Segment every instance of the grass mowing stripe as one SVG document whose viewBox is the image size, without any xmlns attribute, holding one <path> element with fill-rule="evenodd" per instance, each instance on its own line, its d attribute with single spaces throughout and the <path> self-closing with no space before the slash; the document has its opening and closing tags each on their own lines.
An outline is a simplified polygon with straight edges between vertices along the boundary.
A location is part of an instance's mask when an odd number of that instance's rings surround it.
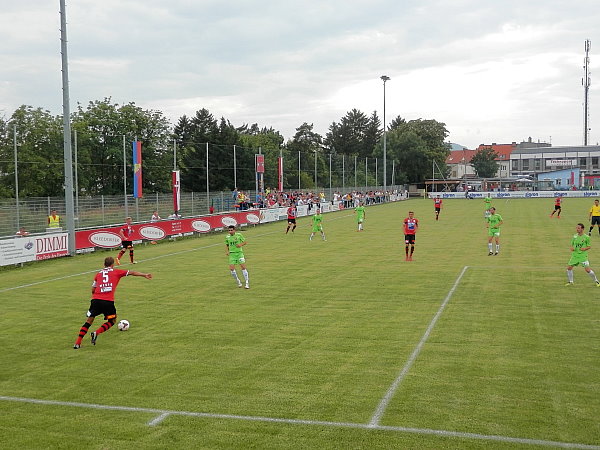
<svg viewBox="0 0 600 450">
<path fill-rule="evenodd" d="M 257 416 L 218 414 L 186 411 L 164 410 L 152 408 L 146 408 L 93 404 L 77 402 L 67 402 L 16 397 L 0 396 L 0 400 L 34 404 L 75 407 L 92 409 L 146 413 L 158 413 L 159 415 L 149 422 L 147 426 L 155 426 L 170 416 L 181 416 L 205 418 L 222 419 L 301 425 L 336 427 L 396 432 L 447 437 L 454 437 L 479 440 L 532 445 L 550 447 L 600 450 L 600 446 L 575 443 L 512 437 L 507 436 L 493 435 L 421 428 L 394 426 L 387 426 L 345 422 L 276 418 Z"/>
<path fill-rule="evenodd" d="M 400 384 L 412 366 L 422 349 L 437 321 L 441 315 L 469 266 L 464 266 L 459 276 L 458 276 L 449 292 L 431 321 L 423 336 L 413 351 L 411 355 L 397 377 L 394 381 L 377 407 L 373 415 L 369 424 L 371 426 L 375 426 L 379 425 L 380 420 Z"/>
</svg>

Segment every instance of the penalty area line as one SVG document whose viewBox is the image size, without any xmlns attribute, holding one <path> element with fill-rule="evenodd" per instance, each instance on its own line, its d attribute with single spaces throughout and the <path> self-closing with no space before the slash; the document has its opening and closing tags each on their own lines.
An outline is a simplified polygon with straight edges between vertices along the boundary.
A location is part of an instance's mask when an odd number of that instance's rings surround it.
<svg viewBox="0 0 600 450">
<path fill-rule="evenodd" d="M 5 401 L 44 405 L 75 407 L 100 410 L 120 411 L 158 414 L 155 418 L 146 423 L 150 428 L 158 425 L 167 418 L 171 416 L 182 416 L 215 419 L 228 419 L 232 420 L 299 425 L 360 429 L 367 431 L 383 431 L 454 438 L 473 439 L 483 441 L 490 441 L 533 445 L 551 447 L 600 450 L 600 446 L 585 444 L 505 436 L 432 429 L 396 426 L 386 426 L 347 422 L 340 422 L 296 419 L 276 418 L 257 416 L 238 415 L 169 410 L 151 408 L 120 406 L 36 399 L 19 397 L 0 396 L 0 401 Z"/>
<path fill-rule="evenodd" d="M 453 294 L 469 266 L 464 266 L 461 272 L 436 313 L 430 323 L 424 334 L 395 380 L 391 385 L 377 407 L 370 421 L 370 426 L 377 427 L 388 405 L 401 383 L 419 355 L 430 334 Z"/>
</svg>

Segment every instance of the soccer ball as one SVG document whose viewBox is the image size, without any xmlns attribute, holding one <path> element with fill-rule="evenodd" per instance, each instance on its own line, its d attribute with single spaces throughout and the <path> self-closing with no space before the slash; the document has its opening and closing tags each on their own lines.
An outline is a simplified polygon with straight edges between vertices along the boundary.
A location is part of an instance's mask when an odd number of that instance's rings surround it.
<svg viewBox="0 0 600 450">
<path fill-rule="evenodd" d="M 124 320 L 119 321 L 117 326 L 120 332 L 121 331 L 126 331 L 129 329 L 130 325 L 129 321 L 122 319 Z"/>
</svg>

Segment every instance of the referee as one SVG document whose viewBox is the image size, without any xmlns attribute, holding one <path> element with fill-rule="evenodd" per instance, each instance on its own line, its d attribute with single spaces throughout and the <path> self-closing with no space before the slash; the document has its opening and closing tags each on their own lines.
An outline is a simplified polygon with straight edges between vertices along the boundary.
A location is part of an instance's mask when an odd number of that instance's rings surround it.
<svg viewBox="0 0 600 450">
<path fill-rule="evenodd" d="M 592 231 L 595 225 L 598 225 L 599 235 L 600 233 L 600 200 L 596 199 L 589 211 L 589 218 L 591 222 L 591 225 L 589 229 L 588 235 L 591 236 Z"/>
</svg>

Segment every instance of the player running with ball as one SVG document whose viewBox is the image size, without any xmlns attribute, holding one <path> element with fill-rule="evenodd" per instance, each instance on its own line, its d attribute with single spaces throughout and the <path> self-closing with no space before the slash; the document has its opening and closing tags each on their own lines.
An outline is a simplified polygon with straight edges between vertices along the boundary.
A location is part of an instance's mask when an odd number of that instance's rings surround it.
<svg viewBox="0 0 600 450">
<path fill-rule="evenodd" d="M 91 333 L 91 343 L 95 345 L 99 334 L 108 331 L 115 324 L 117 316 L 114 296 L 118 284 L 123 277 L 130 276 L 137 276 L 152 280 L 152 274 L 133 271 L 116 269 L 114 267 L 115 261 L 111 256 L 104 259 L 104 268 L 97 273 L 92 284 L 92 297 L 87 315 L 87 320 L 81 327 L 73 348 L 78 349 L 81 347 L 82 339 L 86 335 L 96 316 L 103 314 L 106 322 L 95 331 Z"/>
</svg>

